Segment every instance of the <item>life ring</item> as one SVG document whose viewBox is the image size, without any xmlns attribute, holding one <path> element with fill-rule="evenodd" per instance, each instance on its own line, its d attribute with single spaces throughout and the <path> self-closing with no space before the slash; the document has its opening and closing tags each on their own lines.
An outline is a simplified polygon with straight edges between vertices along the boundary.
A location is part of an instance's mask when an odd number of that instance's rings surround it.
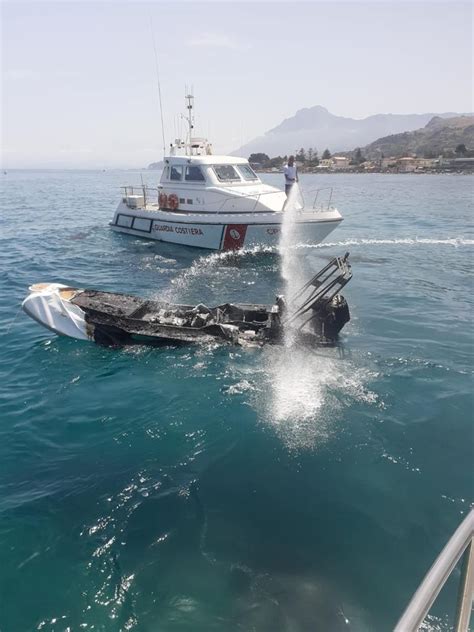
<svg viewBox="0 0 474 632">
<path fill-rule="evenodd" d="M 174 193 L 173 193 L 169 195 L 168 200 L 168 206 L 171 210 L 175 210 L 178 208 L 179 204 L 179 200 L 178 196 Z"/>
<path fill-rule="evenodd" d="M 163 209 L 168 207 L 168 197 L 165 192 L 161 192 L 159 195 L 159 207 Z"/>
</svg>

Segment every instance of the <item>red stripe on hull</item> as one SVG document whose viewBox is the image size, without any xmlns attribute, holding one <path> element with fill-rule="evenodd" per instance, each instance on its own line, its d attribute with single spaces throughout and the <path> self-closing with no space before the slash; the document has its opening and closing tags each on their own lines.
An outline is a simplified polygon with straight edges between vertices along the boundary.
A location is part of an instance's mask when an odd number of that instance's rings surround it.
<svg viewBox="0 0 474 632">
<path fill-rule="evenodd" d="M 224 250 L 237 250 L 242 248 L 244 243 L 247 229 L 247 224 L 228 224 L 225 230 L 224 240 L 222 248 Z"/>
</svg>

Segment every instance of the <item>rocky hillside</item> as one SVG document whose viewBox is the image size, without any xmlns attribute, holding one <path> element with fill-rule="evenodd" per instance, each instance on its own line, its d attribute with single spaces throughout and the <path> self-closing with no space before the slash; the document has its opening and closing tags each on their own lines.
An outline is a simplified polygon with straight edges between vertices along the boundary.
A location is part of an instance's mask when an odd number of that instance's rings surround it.
<svg viewBox="0 0 474 632">
<path fill-rule="evenodd" d="M 436 114 L 432 113 L 400 115 L 394 114 L 378 114 L 362 119 L 355 119 L 333 115 L 325 108 L 319 105 L 311 108 L 300 109 L 294 116 L 284 120 L 281 124 L 245 145 L 233 153 L 244 156 L 248 156 L 253 153 L 263 152 L 271 156 L 283 155 L 291 153 L 300 148 L 315 148 L 321 153 L 325 148 L 329 148 L 332 153 L 364 146 L 379 138 L 421 128 L 435 117 L 446 118 L 460 116 L 455 113 Z"/>
<path fill-rule="evenodd" d="M 422 157 L 436 157 L 441 154 L 445 154 L 450 151 L 454 152 L 458 145 L 463 144 L 469 150 L 474 149 L 474 116 L 466 115 L 444 119 L 438 116 L 433 117 L 423 128 L 413 131 L 409 131 L 380 138 L 362 149 L 362 153 L 366 159 L 378 159 L 382 154 L 387 157 L 400 157 L 415 154 Z"/>
</svg>

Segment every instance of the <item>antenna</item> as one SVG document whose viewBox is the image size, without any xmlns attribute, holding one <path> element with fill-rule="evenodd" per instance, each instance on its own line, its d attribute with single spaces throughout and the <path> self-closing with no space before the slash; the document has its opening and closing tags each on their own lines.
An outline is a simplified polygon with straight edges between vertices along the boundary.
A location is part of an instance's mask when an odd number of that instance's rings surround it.
<svg viewBox="0 0 474 632">
<path fill-rule="evenodd" d="M 152 18 L 150 14 L 150 27 L 151 31 L 154 54 L 158 88 L 159 105 L 160 109 L 161 125 L 162 134 L 163 150 L 163 158 L 164 158 L 166 151 L 165 134 L 164 130 L 163 113 L 161 90 L 159 71 L 158 60 L 153 27 Z"/>
<path fill-rule="evenodd" d="M 186 119 L 188 123 L 188 132 L 189 134 L 188 143 L 191 144 L 192 132 L 194 125 L 194 117 L 193 112 L 194 102 L 193 89 L 189 90 L 186 85 L 185 90 L 186 94 L 185 95 L 186 109 L 187 107 L 188 113 Z"/>
</svg>

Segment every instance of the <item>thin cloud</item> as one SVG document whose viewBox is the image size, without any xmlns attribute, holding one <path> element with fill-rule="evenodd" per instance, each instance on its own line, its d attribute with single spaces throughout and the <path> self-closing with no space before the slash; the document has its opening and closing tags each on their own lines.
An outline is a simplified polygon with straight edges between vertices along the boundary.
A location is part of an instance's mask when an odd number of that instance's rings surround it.
<svg viewBox="0 0 474 632">
<path fill-rule="evenodd" d="M 64 71 L 58 70 L 46 73 L 28 69 L 11 69 L 4 72 L 3 79 L 9 81 L 40 81 L 46 77 L 54 77 L 58 79 L 66 79 L 80 76 L 79 73 L 72 71 Z"/>
<path fill-rule="evenodd" d="M 6 71 L 2 77 L 6 80 L 16 81 L 29 80 L 41 80 L 41 73 L 27 69 L 12 69 Z"/>
<path fill-rule="evenodd" d="M 212 33 L 207 33 L 199 37 L 189 40 L 189 46 L 196 47 L 219 48 L 223 49 L 238 50 L 242 51 L 251 48 L 248 43 L 239 42 L 225 35 Z"/>
</svg>

